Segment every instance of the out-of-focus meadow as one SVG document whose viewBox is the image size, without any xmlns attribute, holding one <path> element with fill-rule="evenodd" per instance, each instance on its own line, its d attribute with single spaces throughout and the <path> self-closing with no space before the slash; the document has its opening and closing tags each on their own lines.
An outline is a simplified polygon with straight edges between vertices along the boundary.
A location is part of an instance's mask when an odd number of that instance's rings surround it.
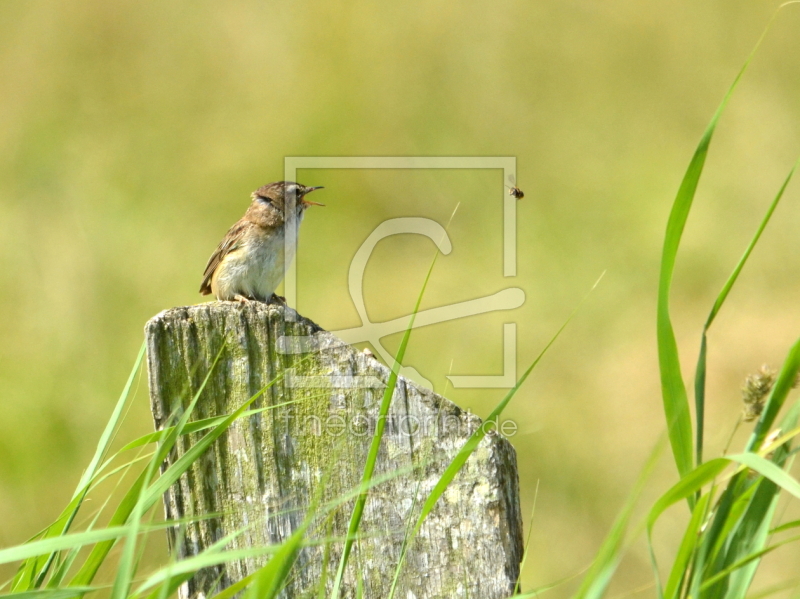
<svg viewBox="0 0 800 599">
<path fill-rule="evenodd" d="M 539 494 L 523 590 L 580 572 L 590 562 L 651 449 L 665 430 L 656 360 L 655 307 L 659 254 L 671 201 L 700 135 L 779 2 L 689 1 L 522 2 L 298 3 L 8 0 L 0 7 L 0 546 L 21 542 L 52 520 L 71 496 L 141 345 L 143 323 L 162 309 L 206 300 L 196 293 L 205 261 L 226 230 L 244 211 L 253 188 L 282 177 L 285 156 L 516 156 L 523 199 L 518 204 L 518 277 L 502 277 L 502 174 L 491 170 L 303 170 L 301 183 L 326 186 L 304 222 L 298 258 L 299 311 L 330 330 L 360 325 L 346 285 L 350 259 L 369 233 L 386 218 L 421 215 L 445 223 L 460 201 L 450 232 L 454 250 L 438 262 L 422 308 L 451 304 L 519 286 L 527 294 L 524 307 L 421 328 L 413 333 L 406 360 L 457 403 L 485 416 L 505 392 L 446 388 L 446 374 L 501 374 L 503 322 L 517 322 L 519 370 L 527 365 L 604 270 L 605 278 L 505 413 L 520 425 L 516 437 L 526 526 L 538 480 Z M 672 305 L 687 380 L 692 376 L 701 326 L 716 296 L 800 150 L 800 9 L 791 6 L 780 14 L 721 121 L 679 256 Z M 740 383 L 764 362 L 777 366 L 800 332 L 800 192 L 791 186 L 710 334 L 707 455 L 720 454 L 741 409 Z M 367 266 L 363 293 L 371 321 L 383 321 L 410 313 L 434 250 L 432 242 L 417 235 L 382 240 Z M 652 582 L 645 542 L 640 538 L 627 554 L 612 589 L 618 594 Z M 800 549 L 791 545 L 767 557 L 755 587 L 764 587 L 795 575 Z M 666 557 L 674 551 L 688 510 L 676 505 L 657 530 L 656 550 Z M 150 430 L 145 377 L 124 430 L 130 437 Z M 674 464 L 666 451 L 641 503 L 645 506 L 677 479 Z M 733 443 L 738 448 L 749 433 L 745 425 Z M 393 351 L 399 343 L 399 333 L 384 340 Z"/>
</svg>

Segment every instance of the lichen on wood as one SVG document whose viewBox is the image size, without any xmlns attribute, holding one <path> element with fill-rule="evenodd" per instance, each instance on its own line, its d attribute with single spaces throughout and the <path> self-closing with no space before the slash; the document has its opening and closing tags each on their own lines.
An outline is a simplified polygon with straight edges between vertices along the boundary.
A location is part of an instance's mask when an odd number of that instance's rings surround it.
<svg viewBox="0 0 800 599">
<path fill-rule="evenodd" d="M 175 519 L 213 514 L 217 515 L 169 530 L 170 547 L 178 558 L 194 555 L 233 532 L 244 531 L 229 542 L 228 549 L 280 544 L 300 526 L 316 497 L 319 505 L 338 499 L 358 486 L 390 369 L 365 352 L 359 352 L 287 307 L 258 303 L 215 302 L 161 312 L 146 324 L 151 403 L 156 428 L 162 428 L 171 414 L 181 413 L 211 371 L 191 420 L 230 414 L 273 382 L 250 408 L 271 408 L 237 420 L 164 496 L 166 516 Z M 396 597 L 437 598 L 453 597 L 502 598 L 511 594 L 519 572 L 522 541 L 515 451 L 501 435 L 487 434 L 428 517 L 409 549 Z M 448 464 L 482 421 L 441 396 L 399 376 L 380 449 L 375 476 L 389 478 L 369 491 L 360 531 L 363 536 L 355 545 L 345 577 L 343 597 L 355 597 L 356 581 L 360 577 L 366 599 L 384 597 L 394 574 L 405 532 Z M 180 592 L 185 597 L 227 587 L 257 570 L 267 558 L 235 561 L 201 571 Z M 325 543 L 303 548 L 283 597 L 294 598 L 315 596 L 322 572 Z M 346 533 L 353 500 L 344 502 L 308 534 L 311 538 L 340 537 Z M 205 433 L 184 434 L 167 460 L 171 464 Z M 329 590 L 341 550 L 341 544 L 331 543 L 327 581 Z"/>
</svg>

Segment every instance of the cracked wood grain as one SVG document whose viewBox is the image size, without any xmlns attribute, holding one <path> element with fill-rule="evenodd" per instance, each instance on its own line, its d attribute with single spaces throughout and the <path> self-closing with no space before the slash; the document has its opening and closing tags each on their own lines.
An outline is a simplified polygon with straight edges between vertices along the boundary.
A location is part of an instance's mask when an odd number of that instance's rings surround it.
<svg viewBox="0 0 800 599">
<path fill-rule="evenodd" d="M 250 406 L 274 408 L 237 420 L 163 497 L 168 519 L 213 514 L 218 516 L 168 530 L 171 551 L 179 558 L 194 555 L 234 531 L 245 531 L 229 543 L 229 549 L 281 543 L 301 524 L 316 493 L 325 503 L 343 495 L 358 486 L 389 369 L 369 354 L 354 349 L 287 307 L 257 303 L 215 302 L 161 312 L 146 324 L 151 406 L 156 428 L 161 428 L 171 413 L 180 413 L 200 387 L 220 349 L 222 354 L 199 400 L 193 420 L 229 414 L 281 374 L 281 379 Z M 494 599 L 512 594 L 523 550 L 516 456 L 511 444 L 500 435 L 487 435 L 427 519 L 409 551 L 396 598 L 467 598 Z M 360 529 L 366 536 L 357 542 L 346 573 L 343 597 L 354 597 L 357 577 L 362 579 L 365 598 L 383 598 L 392 580 L 405 530 L 451 460 L 481 421 L 441 396 L 399 376 L 374 476 L 398 474 L 370 491 Z M 235 561 L 199 572 L 180 592 L 182 597 L 207 596 L 244 578 L 265 563 L 266 558 Z M 316 597 L 325 548 L 324 543 L 303 548 L 282 598 Z M 332 537 L 345 534 L 353 501 L 349 501 L 333 512 L 330 523 Z M 166 462 L 172 463 L 204 434 L 200 432 L 183 436 Z M 330 546 L 328 589 L 342 548 L 335 543 Z M 308 533 L 311 538 L 325 538 L 329 523 L 324 519 Z"/>
</svg>

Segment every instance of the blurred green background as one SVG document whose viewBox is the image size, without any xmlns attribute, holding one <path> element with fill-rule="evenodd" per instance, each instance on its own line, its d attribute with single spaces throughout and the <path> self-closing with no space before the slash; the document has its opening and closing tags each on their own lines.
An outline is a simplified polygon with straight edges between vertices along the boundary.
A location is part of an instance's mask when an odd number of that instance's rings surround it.
<svg viewBox="0 0 800 599">
<path fill-rule="evenodd" d="M 734 0 L 471 2 L 226 2 L 4 0 L 0 10 L 0 546 L 23 541 L 53 519 L 70 497 L 141 345 L 143 323 L 161 309 L 204 301 L 196 292 L 206 260 L 226 230 L 245 211 L 252 189 L 282 177 L 284 156 L 516 156 L 524 199 L 518 203 L 518 277 L 502 277 L 501 171 L 307 170 L 297 177 L 307 185 L 325 185 L 304 223 L 298 257 L 299 311 L 330 330 L 360 325 L 347 290 L 348 262 L 368 234 L 387 217 L 425 216 L 445 224 L 457 202 L 461 205 L 450 230 L 454 250 L 437 265 L 423 308 L 473 299 L 514 285 L 527 293 L 523 308 L 431 326 L 413 333 L 407 360 L 457 403 L 485 416 L 505 390 L 445 390 L 446 374 L 501 374 L 503 322 L 517 322 L 519 369 L 525 367 L 604 270 L 604 280 L 506 412 L 521 427 L 516 437 L 526 523 L 539 484 L 531 554 L 523 579 L 525 589 L 577 573 L 588 565 L 648 454 L 664 430 L 655 349 L 655 296 L 660 248 L 670 204 L 701 133 L 778 3 Z M 679 256 L 672 306 L 686 377 L 692 377 L 702 320 L 800 149 L 800 7 L 781 13 L 721 121 Z M 800 198 L 794 183 L 710 333 L 707 456 L 720 453 L 741 409 L 739 385 L 764 362 L 777 366 L 800 332 Z M 381 242 L 367 266 L 364 293 L 372 321 L 394 319 L 411 311 L 434 247 L 420 236 L 399 236 Z M 621 566 L 611 597 L 652 582 L 645 542 L 639 537 Z M 755 586 L 761 589 L 796 575 L 800 549 L 791 545 L 766 558 Z M 688 512 L 680 505 L 658 527 L 656 549 L 667 564 Z M 144 377 L 124 432 L 128 438 L 151 428 Z M 677 479 L 666 451 L 641 503 L 645 507 Z M 551 591 L 565 597 L 575 583 Z M 394 351 L 400 334 L 384 339 Z"/>
</svg>

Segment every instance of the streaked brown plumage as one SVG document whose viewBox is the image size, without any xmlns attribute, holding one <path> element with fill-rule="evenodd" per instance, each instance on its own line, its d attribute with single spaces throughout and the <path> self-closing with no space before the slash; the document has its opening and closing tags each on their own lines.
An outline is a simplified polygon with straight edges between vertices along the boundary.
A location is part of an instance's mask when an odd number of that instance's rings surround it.
<svg viewBox="0 0 800 599">
<path fill-rule="evenodd" d="M 291 196 L 295 198 L 296 217 L 295 221 L 298 228 L 309 205 L 323 205 L 305 200 L 305 195 L 321 187 L 308 187 L 292 182 L 280 181 L 266 185 L 253 192 L 251 204 L 244 216 L 231 227 L 209 260 L 203 275 L 200 291 L 203 295 L 214 294 L 217 299 L 242 301 L 255 300 L 268 302 L 283 278 L 287 251 L 291 260 L 296 249 L 297 235 L 294 235 L 294 242 L 287 248 L 285 232 L 285 207 Z"/>
</svg>

